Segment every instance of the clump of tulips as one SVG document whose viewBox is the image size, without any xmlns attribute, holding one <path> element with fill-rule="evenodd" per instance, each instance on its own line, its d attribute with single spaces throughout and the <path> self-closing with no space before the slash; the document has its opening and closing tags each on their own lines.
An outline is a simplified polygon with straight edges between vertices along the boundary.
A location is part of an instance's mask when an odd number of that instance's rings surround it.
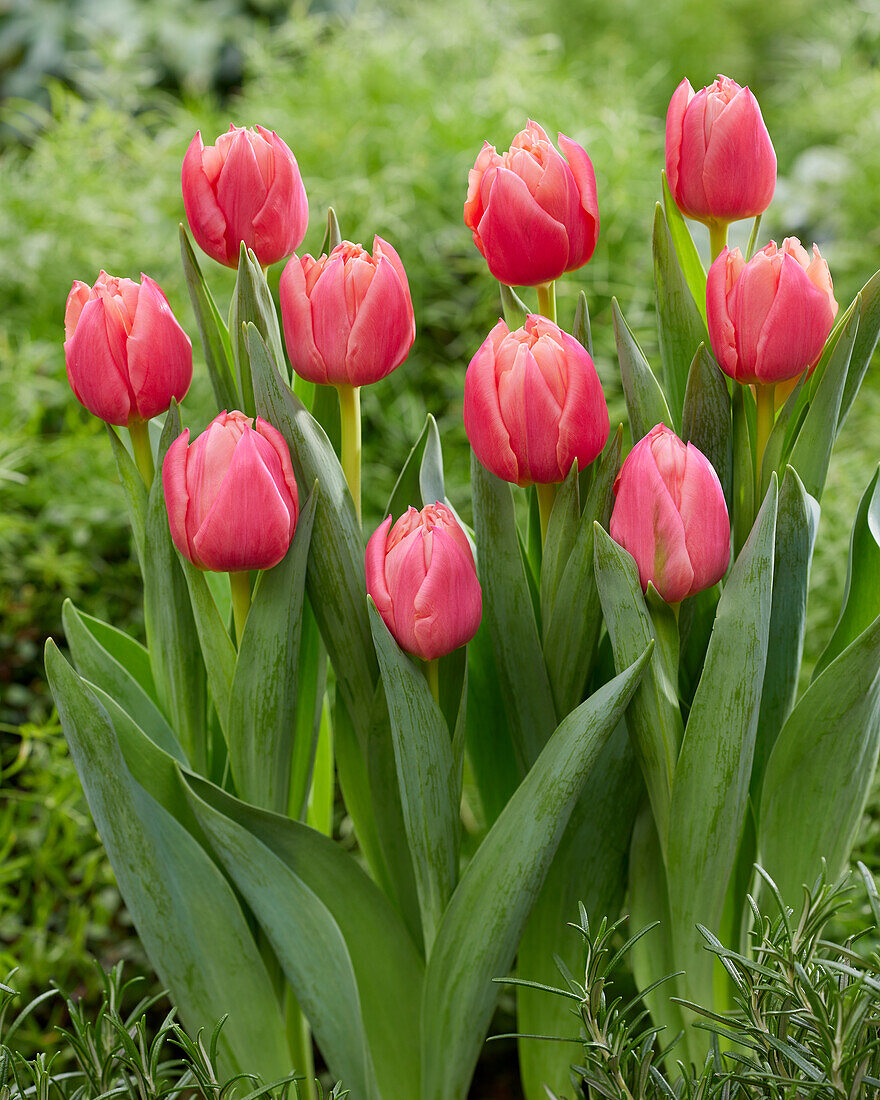
<svg viewBox="0 0 880 1100">
<path fill-rule="evenodd" d="M 313 1039 L 333 1074 L 366 1100 L 464 1100 L 494 1010 L 500 980 L 516 965 L 521 1077 L 528 1100 L 568 1090 L 568 1049 L 527 1037 L 568 1033 L 567 1007 L 541 987 L 556 984 L 555 956 L 577 975 L 580 944 L 565 928 L 580 901 L 592 922 L 628 910 L 636 928 L 658 921 L 657 933 L 633 944 L 634 975 L 656 1024 L 682 1036 L 674 1057 L 701 1064 L 709 1039 L 691 1026 L 690 1001 L 726 1013 L 735 993 L 704 937 L 745 943 L 759 862 L 793 905 L 822 869 L 834 877 L 846 863 L 880 748 L 880 590 L 861 579 L 877 571 L 880 490 L 875 470 L 854 521 L 847 587 L 838 624 L 805 690 L 799 684 L 810 564 L 829 459 L 878 339 L 880 272 L 839 317 L 827 262 L 792 237 L 745 256 L 726 247 L 729 222 L 762 215 L 776 188 L 776 156 L 753 93 L 723 76 L 699 93 L 683 80 L 668 107 L 665 172 L 653 232 L 661 364 L 650 365 L 614 301 L 614 326 L 630 430 L 612 427 L 590 346 L 586 292 L 573 319 L 557 316 L 554 281 L 587 265 L 600 233 L 596 178 L 586 150 L 530 121 L 502 155 L 486 142 L 468 179 L 463 220 L 501 289 L 502 314 L 459 377 L 472 460 L 471 498 L 447 499 L 437 425 L 429 414 L 376 530 L 362 531 L 360 387 L 379 384 L 418 350 L 414 312 L 402 255 L 378 235 L 371 250 L 343 240 L 331 210 L 325 255 L 295 254 L 306 234 L 309 204 L 293 153 L 274 132 L 233 127 L 208 147 L 197 133 L 182 162 L 183 205 L 193 238 L 209 257 L 238 271 L 227 329 L 183 226 L 181 252 L 218 414 L 203 430 L 183 428 L 179 409 L 192 375 L 191 345 L 157 284 L 107 276 L 73 285 L 66 314 L 66 368 L 77 398 L 108 425 L 144 579 L 146 646 L 67 604 L 64 618 L 72 664 L 50 642 L 46 670 L 90 806 L 145 948 L 190 1028 L 229 1014 L 219 1040 L 224 1069 L 278 1079 L 297 1069 L 313 1097 Z M 337 785 L 358 844 L 356 855 L 333 838 Z M 686 217 L 707 225 L 712 263 L 707 276 Z M 279 322 L 268 286 L 281 259 Z M 339 452 L 331 441 L 338 397 Z M 159 435 L 146 422 L 165 414 Z"/>
</svg>

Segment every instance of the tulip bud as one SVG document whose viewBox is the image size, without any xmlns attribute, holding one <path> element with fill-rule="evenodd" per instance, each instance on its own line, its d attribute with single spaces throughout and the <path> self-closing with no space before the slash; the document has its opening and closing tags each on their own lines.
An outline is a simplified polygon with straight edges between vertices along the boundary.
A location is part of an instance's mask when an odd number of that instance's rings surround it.
<svg viewBox="0 0 880 1100">
<path fill-rule="evenodd" d="M 669 187 L 676 204 L 685 215 L 700 221 L 725 223 L 758 215 L 767 209 L 774 195 L 777 167 L 776 156 L 756 99 L 748 88 L 743 88 L 729 78 L 720 75 L 714 83 L 696 93 L 686 79 L 682 80 L 671 99 L 666 120 L 666 171 Z"/>
<path fill-rule="evenodd" d="M 66 302 L 64 351 L 68 378 L 78 400 L 93 414 L 111 424 L 126 426 L 137 420 L 146 421 L 168 410 L 172 399 L 183 400 L 192 380 L 192 344 L 176 319 L 161 288 L 143 273 L 141 284 L 128 279 L 112 277 L 102 270 L 93 287 L 75 280 Z"/>
<path fill-rule="evenodd" d="M 281 275 L 279 294 L 286 346 L 294 371 L 304 379 L 318 384 L 363 386 L 380 380 L 404 362 L 415 339 L 415 320 L 406 273 L 396 250 L 378 236 L 374 237 L 372 257 L 362 246 L 344 241 L 316 260 L 310 255 L 291 258 Z"/>
<path fill-rule="evenodd" d="M 523 328 L 510 332 L 505 322 L 500 319 L 467 367 L 464 394 L 464 425 L 471 445 L 480 463 L 498 477 L 518 485 L 559 483 L 564 480 L 576 460 L 582 470 L 600 454 L 609 435 L 609 413 L 592 358 L 579 342 L 542 316 L 529 315 Z"/>
<path fill-rule="evenodd" d="M 206 254 L 227 267 L 238 268 L 241 242 L 255 252 L 259 262 L 265 267 L 292 254 L 303 240 L 308 225 L 308 202 L 296 160 L 290 148 L 276 134 L 257 125 L 256 130 L 230 126 L 230 131 L 219 136 L 213 146 L 204 146 L 200 132 L 196 133 L 186 153 L 182 168 L 182 188 L 186 216 L 196 241 Z"/>
<path fill-rule="evenodd" d="M 780 249 L 772 241 L 747 263 L 738 249 L 722 251 L 710 269 L 707 280 L 707 323 L 712 348 L 721 369 L 732 378 L 743 383 L 774 384 L 797 377 L 818 363 L 838 309 L 827 264 L 814 244 L 812 258 L 796 238 L 786 238 Z"/>
<path fill-rule="evenodd" d="M 411 507 L 393 526 L 390 514 L 369 539 L 365 554 L 366 587 L 386 625 L 402 649 L 428 662 L 445 655 L 470 641 L 478 629 L 482 613 L 482 598 L 472 553 L 466 536 L 449 508 L 438 502 L 419 511 Z"/>
<path fill-rule="evenodd" d="M 651 582 L 665 601 L 674 604 L 713 585 L 724 575 L 730 558 L 730 525 L 724 496 L 717 474 L 708 459 L 691 443 L 685 445 L 669 428 L 659 423 L 633 447 L 623 464 L 614 484 L 615 502 L 610 523 L 610 536 L 630 553 L 636 561 L 643 592 Z"/>
<path fill-rule="evenodd" d="M 464 220 L 494 277 L 508 286 L 533 286 L 545 284 L 584 265 L 592 256 L 598 236 L 599 222 L 595 176 L 592 164 L 583 147 L 561 134 L 557 136 L 566 161 L 554 147 L 543 128 L 531 120 L 514 139 L 508 152 L 501 155 L 486 141 L 469 175 L 467 199 L 464 206 Z"/>
<path fill-rule="evenodd" d="M 292 540 L 298 516 L 298 492 L 287 444 L 281 434 L 270 424 L 258 417 L 254 429 L 251 418 L 238 411 L 220 413 L 190 447 L 188 428 L 169 447 L 163 465 L 163 485 L 172 538 L 179 552 L 200 569 L 227 573 L 271 568 L 283 559 Z"/>
</svg>

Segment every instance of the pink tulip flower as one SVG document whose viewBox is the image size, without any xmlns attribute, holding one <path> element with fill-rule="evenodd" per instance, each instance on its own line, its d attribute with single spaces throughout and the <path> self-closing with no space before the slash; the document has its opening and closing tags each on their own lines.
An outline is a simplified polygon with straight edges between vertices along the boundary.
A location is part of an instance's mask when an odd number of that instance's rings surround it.
<svg viewBox="0 0 880 1100">
<path fill-rule="evenodd" d="M 467 538 L 450 509 L 439 501 L 418 511 L 412 507 L 392 526 L 392 516 L 388 516 L 369 539 L 365 554 L 366 587 L 386 625 L 402 649 L 426 661 L 443 656 L 465 644 L 474 636 L 480 624 L 482 612 L 482 597 L 473 557 Z"/>
<path fill-rule="evenodd" d="M 651 581 L 665 602 L 676 603 L 715 584 L 725 573 L 730 557 L 730 526 L 726 504 L 717 474 L 705 456 L 691 442 L 686 445 L 668 428 L 660 423 L 636 444 L 623 464 L 613 487 L 616 498 L 610 522 L 610 535 L 635 558 L 643 592 Z"/>
<path fill-rule="evenodd" d="M 304 379 L 320 384 L 361 386 L 379 381 L 404 362 L 415 339 L 415 321 L 407 277 L 401 260 L 394 248 L 377 235 L 374 239 L 372 256 L 360 245 L 344 242 L 316 260 L 311 255 L 292 257 L 282 272 L 279 293 L 286 346 L 294 371 Z"/>
<path fill-rule="evenodd" d="M 589 156 L 581 146 L 560 133 L 557 138 L 567 161 L 554 147 L 544 129 L 532 120 L 514 139 L 509 150 L 501 155 L 486 141 L 469 175 L 467 199 L 464 206 L 464 220 L 494 277 L 508 286 L 532 286 L 546 284 L 584 265 L 592 256 L 600 230 L 595 175 Z"/>
<path fill-rule="evenodd" d="M 786 238 L 780 249 L 772 241 L 747 263 L 738 249 L 722 251 L 710 269 L 707 281 L 707 322 L 712 349 L 722 371 L 742 383 L 774 384 L 795 378 L 814 366 L 820 357 L 838 311 L 828 266 L 815 245 L 811 257 L 796 238 Z"/>
<path fill-rule="evenodd" d="M 196 241 L 206 254 L 221 264 L 233 268 L 238 268 L 241 242 L 254 251 L 260 264 L 267 266 L 292 254 L 303 240 L 308 225 L 308 205 L 306 193 L 293 152 L 275 133 L 258 126 L 254 129 L 230 126 L 230 130 L 218 137 L 214 145 L 205 146 L 198 131 L 194 137 L 182 163 L 182 188 L 186 216 Z"/>
<path fill-rule="evenodd" d="M 93 414 L 113 425 L 127 426 L 136 421 L 146 421 L 168 410 L 172 399 L 183 400 L 192 380 L 192 344 L 173 314 L 164 293 L 154 281 L 142 273 L 142 283 L 110 276 L 102 270 L 93 287 L 75 280 L 66 302 L 64 351 L 68 378 L 78 400 Z"/>
<path fill-rule="evenodd" d="M 286 441 L 274 427 L 258 417 L 254 428 L 251 419 L 238 411 L 220 413 L 190 447 L 188 428 L 169 447 L 163 465 L 163 485 L 172 539 L 182 555 L 202 570 L 233 572 L 272 568 L 285 556 L 294 534 L 299 510 L 298 490 Z"/>
<path fill-rule="evenodd" d="M 498 477 L 519 485 L 559 483 L 564 480 L 576 460 L 582 470 L 601 453 L 609 434 L 609 413 L 592 358 L 579 342 L 544 317 L 529 315 L 523 328 L 510 332 L 505 322 L 500 319 L 467 367 L 464 394 L 464 424 L 471 445 L 480 463 Z"/>
<path fill-rule="evenodd" d="M 666 172 L 670 191 L 679 209 L 687 216 L 706 223 L 723 223 L 755 216 L 766 210 L 774 195 L 777 166 L 776 156 L 757 101 L 751 91 L 720 74 L 714 83 L 695 94 L 687 78 L 681 81 L 671 100 L 666 121 Z"/>
</svg>

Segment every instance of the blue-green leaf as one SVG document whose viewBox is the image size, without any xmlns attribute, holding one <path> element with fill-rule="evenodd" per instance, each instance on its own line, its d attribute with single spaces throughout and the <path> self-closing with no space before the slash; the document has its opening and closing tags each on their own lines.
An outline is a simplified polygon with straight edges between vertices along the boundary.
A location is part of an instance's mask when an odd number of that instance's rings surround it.
<svg viewBox="0 0 880 1100">
<path fill-rule="evenodd" d="M 193 615 L 205 666 L 207 681 L 221 727 L 225 731 L 228 724 L 230 699 L 236 659 L 236 651 L 213 595 L 205 573 L 181 556 L 179 560 L 187 585 Z M 228 586 L 228 578 L 224 575 L 222 579 Z"/>
<path fill-rule="evenodd" d="M 675 431 L 675 424 L 662 389 L 627 323 L 624 318 L 616 299 L 612 299 L 612 314 L 623 388 L 629 416 L 629 423 L 634 444 L 659 423 L 663 423 Z"/>
<path fill-rule="evenodd" d="M 701 344 L 690 366 L 684 398 L 681 440 L 691 443 L 709 459 L 718 476 L 723 489 L 729 512 L 732 511 L 733 455 L 731 399 L 725 378 L 705 344 Z"/>
<path fill-rule="evenodd" d="M 247 335 L 247 326 L 253 323 L 263 339 L 279 372 L 287 369 L 277 315 L 265 274 L 254 253 L 242 241 L 235 287 L 230 306 L 229 331 L 238 387 L 244 403 L 244 412 L 253 417 L 256 411 Z"/>
<path fill-rule="evenodd" d="M 662 174 L 663 206 L 668 229 L 674 246 L 675 253 L 695 303 L 705 325 L 706 321 L 706 287 L 707 277 L 686 221 L 673 200 L 664 170 Z"/>
<path fill-rule="evenodd" d="M 880 335 L 880 272 L 878 270 L 860 291 L 859 319 L 858 330 L 853 346 L 837 420 L 837 435 L 841 431 L 870 363 Z"/>
<path fill-rule="evenodd" d="M 514 330 L 524 326 L 529 311 L 527 306 L 520 299 L 512 287 L 499 282 L 502 312 L 509 329 Z"/>
<path fill-rule="evenodd" d="M 181 223 L 179 228 L 181 252 L 184 272 L 215 400 L 219 409 L 231 410 L 241 407 L 241 402 L 235 378 L 229 333 L 207 285 L 185 228 Z"/>
</svg>

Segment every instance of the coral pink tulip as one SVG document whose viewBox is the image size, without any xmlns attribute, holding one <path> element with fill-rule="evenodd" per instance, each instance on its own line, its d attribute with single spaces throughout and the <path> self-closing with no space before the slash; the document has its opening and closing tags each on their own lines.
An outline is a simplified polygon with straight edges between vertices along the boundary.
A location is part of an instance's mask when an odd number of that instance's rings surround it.
<svg viewBox="0 0 880 1100">
<path fill-rule="evenodd" d="M 234 268 L 238 267 L 241 243 L 252 249 L 264 267 L 292 254 L 303 240 L 308 225 L 308 204 L 305 190 L 293 152 L 275 133 L 258 126 L 254 129 L 230 126 L 230 130 L 218 137 L 214 145 L 205 146 L 198 131 L 194 137 L 182 163 L 182 188 L 186 216 L 196 241 L 206 254 L 221 264 Z"/>
<path fill-rule="evenodd" d="M 730 524 L 724 496 L 717 474 L 708 459 L 691 443 L 685 444 L 668 428 L 660 423 L 635 445 L 622 466 L 614 485 L 615 499 L 609 534 L 635 558 L 643 591 L 650 581 L 665 601 L 674 604 L 713 585 L 724 575 L 730 558 Z"/>
<path fill-rule="evenodd" d="M 386 625 L 402 649 L 427 661 L 446 655 L 469 641 L 479 628 L 482 612 L 482 597 L 473 557 L 467 538 L 450 509 L 438 502 L 419 511 L 411 507 L 393 526 L 390 514 L 369 539 L 365 554 L 366 587 Z"/>
<path fill-rule="evenodd" d="M 722 251 L 710 269 L 707 281 L 707 320 L 712 349 L 722 370 L 735 380 L 746 383 L 773 384 L 797 377 L 818 362 L 838 311 L 828 267 L 815 244 L 811 257 L 796 238 L 786 238 L 780 249 L 772 241 L 747 263 L 738 249 Z"/>
<path fill-rule="evenodd" d="M 68 378 L 78 400 L 91 412 L 112 425 L 127 426 L 134 421 L 145 421 L 168 410 L 172 399 L 182 400 L 189 388 L 192 376 L 192 344 L 176 319 L 161 288 L 143 273 L 141 283 L 110 276 L 102 270 L 93 287 L 75 280 L 66 302 L 64 351 Z"/>
<path fill-rule="evenodd" d="M 415 337 L 415 321 L 407 277 L 402 263 L 394 248 L 377 235 L 374 239 L 372 256 L 360 245 L 344 242 L 316 260 L 311 255 L 292 257 L 281 275 L 279 293 L 286 345 L 293 368 L 299 376 L 319 384 L 363 386 L 384 378 L 407 358 Z"/>
<path fill-rule="evenodd" d="M 592 164 L 584 148 L 560 133 L 557 139 L 567 161 L 554 147 L 545 131 L 532 120 L 514 139 L 508 152 L 501 155 L 486 141 L 469 175 L 467 199 L 464 206 L 464 221 L 473 234 L 475 244 L 487 262 L 491 275 L 509 286 L 533 286 L 549 282 L 584 265 L 592 256 L 598 236 L 599 222 L 595 176 Z"/>
<path fill-rule="evenodd" d="M 472 359 L 466 373 L 464 395 L 464 426 L 479 462 L 498 477 L 520 485 L 563 482 L 575 460 L 583 469 L 601 453 L 609 434 L 609 413 L 592 358 L 579 342 L 544 317 L 529 315 L 523 328 L 511 332 L 501 319 Z"/>
<path fill-rule="evenodd" d="M 671 193 L 679 209 L 688 216 L 701 221 L 726 223 L 760 214 L 770 205 L 775 189 L 777 163 L 775 153 L 758 104 L 752 92 L 724 76 L 719 76 L 713 84 L 696 93 L 686 79 L 682 80 L 671 99 L 666 120 L 666 172 Z"/>
<path fill-rule="evenodd" d="M 258 417 L 254 428 L 251 419 L 238 411 L 220 413 L 190 447 L 188 428 L 169 447 L 163 465 L 163 485 L 172 538 L 180 553 L 200 569 L 231 572 L 272 568 L 285 556 L 294 534 L 299 508 L 298 492 L 287 444 L 281 434 L 270 424 Z"/>
</svg>

